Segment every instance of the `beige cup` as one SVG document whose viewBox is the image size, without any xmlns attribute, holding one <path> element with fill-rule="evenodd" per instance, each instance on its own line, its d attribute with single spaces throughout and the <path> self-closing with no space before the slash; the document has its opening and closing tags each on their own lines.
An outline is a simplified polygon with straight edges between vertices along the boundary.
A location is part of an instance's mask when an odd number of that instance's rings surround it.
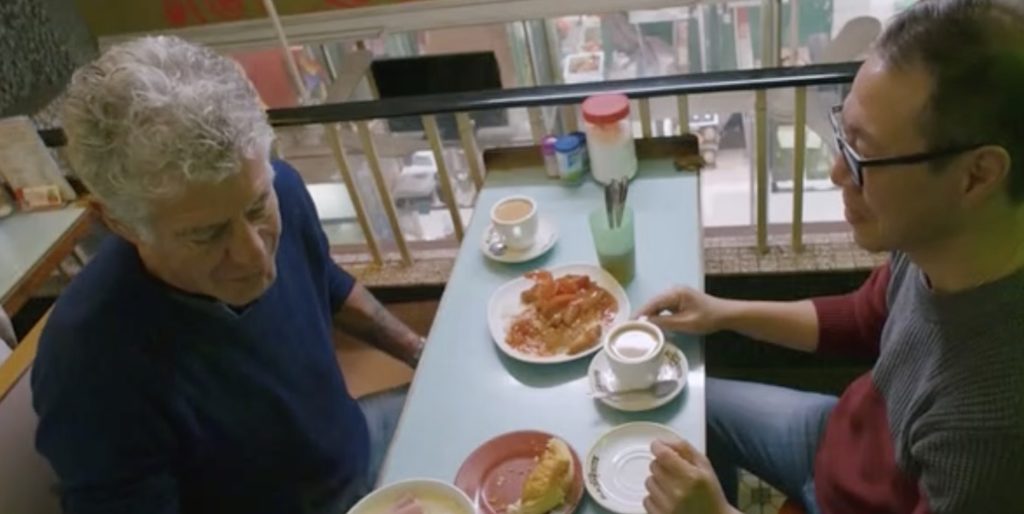
<svg viewBox="0 0 1024 514">
<path fill-rule="evenodd" d="M 617 325 L 608 330 L 604 338 L 603 346 L 612 372 L 618 384 L 617 389 L 638 389 L 648 387 L 655 383 L 662 364 L 665 341 L 664 334 L 656 325 L 644 320 L 632 320 Z"/>
<path fill-rule="evenodd" d="M 538 211 L 536 202 L 530 197 L 518 195 L 504 198 L 495 203 L 491 211 L 491 219 L 494 229 L 508 247 L 515 250 L 526 250 L 534 245 L 538 229 Z"/>
</svg>

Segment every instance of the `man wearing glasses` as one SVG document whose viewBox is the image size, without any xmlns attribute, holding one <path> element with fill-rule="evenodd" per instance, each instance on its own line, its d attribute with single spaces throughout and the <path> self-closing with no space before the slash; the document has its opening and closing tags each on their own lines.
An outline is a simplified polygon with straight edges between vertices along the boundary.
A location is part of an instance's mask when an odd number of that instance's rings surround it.
<svg viewBox="0 0 1024 514">
<path fill-rule="evenodd" d="M 678 287 L 652 300 L 640 312 L 666 329 L 701 334 L 730 329 L 767 342 L 809 352 L 862 356 L 875 361 L 872 370 L 851 384 L 840 398 L 765 385 L 709 379 L 707 386 L 710 460 L 685 443 L 656 443 L 646 503 L 649 514 L 735 512 L 737 466 L 751 471 L 804 506 L 809 513 L 843 514 L 866 513 L 947 514 L 1024 512 L 1024 308 L 1024 92 L 1024 9 L 1018 0 L 922 0 L 894 19 L 857 75 L 847 100 L 830 113 L 839 153 L 831 177 L 842 190 L 846 214 L 857 244 L 870 251 L 892 253 L 889 263 L 875 271 L 861 289 L 851 294 L 789 303 L 732 301 Z"/>
</svg>

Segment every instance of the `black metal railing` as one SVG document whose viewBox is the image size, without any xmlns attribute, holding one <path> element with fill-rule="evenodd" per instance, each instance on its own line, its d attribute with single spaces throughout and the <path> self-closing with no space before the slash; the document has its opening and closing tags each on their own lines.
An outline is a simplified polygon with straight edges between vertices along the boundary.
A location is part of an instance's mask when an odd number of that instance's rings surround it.
<svg viewBox="0 0 1024 514">
<path fill-rule="evenodd" d="M 325 104 L 274 109 L 267 111 L 273 127 L 282 127 L 437 114 L 579 103 L 589 96 L 600 93 L 621 92 L 633 98 L 647 98 L 663 96 L 686 95 L 844 84 L 852 81 L 860 64 L 854 62 L 793 67 L 727 71 L 564 85 L 543 86 L 462 93 L 430 95 L 382 100 Z M 66 145 L 66 138 L 60 128 L 39 131 L 46 146 L 57 147 Z"/>
<path fill-rule="evenodd" d="M 599 93 L 620 92 L 640 101 L 639 120 L 645 139 L 653 134 L 649 99 L 657 97 L 676 97 L 680 130 L 685 131 L 689 98 L 693 95 L 748 91 L 754 93 L 753 130 L 756 206 L 756 231 L 759 250 L 768 251 L 768 165 L 767 90 L 792 88 L 794 92 L 793 211 L 792 246 L 800 250 L 803 238 L 803 189 L 805 162 L 808 88 L 849 84 L 855 78 L 859 62 L 799 67 L 754 69 L 576 84 L 432 95 L 382 100 L 325 104 L 268 110 L 271 125 L 277 128 L 314 125 L 325 126 L 325 141 L 341 175 L 374 263 L 383 263 L 388 259 L 383 252 L 358 189 L 342 141 L 340 123 L 353 123 L 346 130 L 357 138 L 401 258 L 405 264 L 412 264 L 414 259 L 401 228 L 399 214 L 382 171 L 369 120 L 419 116 L 436 163 L 442 199 L 451 216 L 457 243 L 463 239 L 463 221 L 451 184 L 436 115 L 454 113 L 459 126 L 459 135 L 467 165 L 477 190 L 482 187 L 485 171 L 475 156 L 479 151 L 468 112 L 514 108 L 528 108 L 533 139 L 538 142 L 544 133 L 539 106 L 556 106 L 569 109 L 559 115 L 574 128 L 576 116 L 575 107 L 588 97 Z M 47 146 L 58 147 L 66 144 L 65 133 L 58 128 L 39 132 Z"/>
</svg>

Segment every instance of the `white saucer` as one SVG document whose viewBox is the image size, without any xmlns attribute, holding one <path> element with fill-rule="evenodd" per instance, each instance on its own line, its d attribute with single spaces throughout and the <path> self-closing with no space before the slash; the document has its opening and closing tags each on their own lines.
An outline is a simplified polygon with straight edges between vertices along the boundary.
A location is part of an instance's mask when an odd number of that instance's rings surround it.
<svg viewBox="0 0 1024 514">
<path fill-rule="evenodd" d="M 688 373 L 688 361 L 682 351 L 672 344 L 666 342 L 663 352 L 663 362 L 658 374 L 657 380 L 677 380 L 677 385 L 670 393 L 660 397 L 656 397 L 649 393 L 634 393 L 618 396 L 599 398 L 602 402 L 611 407 L 625 412 L 636 412 L 654 409 L 666 404 L 679 395 L 686 385 Z M 588 385 L 592 393 L 596 393 L 600 389 L 597 385 L 599 380 L 608 389 L 614 390 L 618 389 L 614 375 L 610 368 L 606 352 L 602 350 L 592 359 L 588 369 Z"/>
<path fill-rule="evenodd" d="M 618 514 L 645 514 L 643 501 L 647 494 L 645 483 L 650 474 L 650 465 L 654 458 L 649 446 L 656 440 L 683 440 L 670 428 L 660 424 L 645 422 L 636 422 L 621 425 L 604 434 L 588 453 L 585 464 L 585 485 L 590 496 L 604 508 Z"/>
<path fill-rule="evenodd" d="M 484 255 L 493 260 L 504 263 L 523 263 L 539 257 L 547 252 L 554 246 L 558 239 L 558 227 L 543 216 L 539 220 L 537 232 L 534 245 L 524 250 L 519 250 L 508 248 L 503 255 L 495 255 L 490 250 L 490 244 L 497 238 L 493 225 L 489 225 L 484 231 L 480 244 L 480 248 Z"/>
</svg>

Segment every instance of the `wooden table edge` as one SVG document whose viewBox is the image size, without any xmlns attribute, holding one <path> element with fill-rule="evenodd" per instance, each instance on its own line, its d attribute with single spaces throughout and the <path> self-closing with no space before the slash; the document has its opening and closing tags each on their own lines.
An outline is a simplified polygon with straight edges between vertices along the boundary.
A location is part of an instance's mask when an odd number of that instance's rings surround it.
<svg viewBox="0 0 1024 514">
<path fill-rule="evenodd" d="M 26 304 L 33 291 L 37 288 L 48 278 L 50 274 L 73 250 L 78 241 L 87 234 L 94 219 L 92 208 L 85 207 L 76 219 L 61 236 L 56 239 L 37 262 L 22 276 L 0 300 L 5 311 L 12 317 Z"/>
<path fill-rule="evenodd" d="M 4 400 L 8 394 L 31 366 L 35 359 L 41 334 L 50 315 L 49 310 L 36 324 L 12 353 L 0 366 L 0 403 Z"/>
</svg>

